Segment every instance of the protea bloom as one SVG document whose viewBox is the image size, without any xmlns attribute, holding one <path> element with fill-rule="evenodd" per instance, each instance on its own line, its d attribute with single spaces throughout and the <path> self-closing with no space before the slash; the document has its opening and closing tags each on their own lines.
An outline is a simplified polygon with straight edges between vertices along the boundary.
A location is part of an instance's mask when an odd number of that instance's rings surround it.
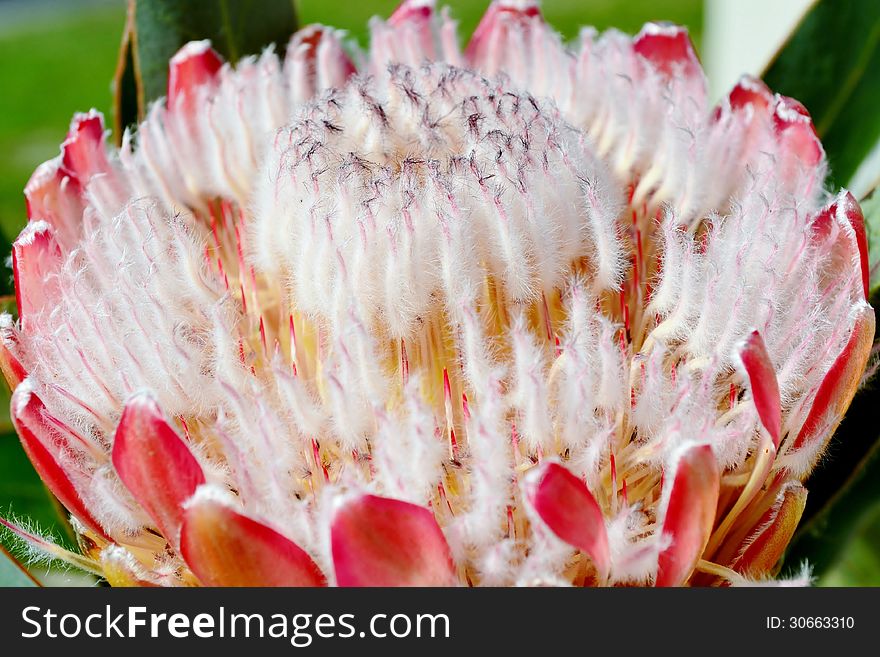
<svg viewBox="0 0 880 657">
<path fill-rule="evenodd" d="M 770 576 L 804 509 L 804 485 L 858 386 L 872 343 L 875 316 L 867 301 L 867 246 L 861 211 L 851 195 L 826 193 L 824 152 L 804 107 L 745 77 L 717 108 L 707 104 L 704 76 L 684 28 L 649 23 L 636 37 L 584 30 L 574 45 L 563 44 L 531 2 L 495 1 L 464 51 L 458 51 L 454 24 L 426 1 L 408 0 L 385 22 L 372 23 L 372 47 L 355 65 L 333 29 L 311 25 L 293 36 L 283 62 L 270 50 L 230 68 L 203 42 L 187 44 L 171 61 L 169 92 L 118 151 L 105 146 L 102 119 L 96 112 L 76 116 L 59 157 L 39 167 L 26 189 L 29 223 L 13 247 L 19 319 L 4 318 L 4 371 L 14 390 L 12 412 L 22 443 L 47 485 L 71 513 L 83 555 L 61 554 L 119 584 L 292 585 L 720 584 L 763 580 Z"/>
</svg>

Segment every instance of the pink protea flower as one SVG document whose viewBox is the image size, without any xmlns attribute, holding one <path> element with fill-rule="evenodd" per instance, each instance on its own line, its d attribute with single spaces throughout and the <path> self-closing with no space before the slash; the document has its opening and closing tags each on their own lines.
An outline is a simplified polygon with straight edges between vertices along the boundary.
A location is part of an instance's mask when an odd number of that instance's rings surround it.
<svg viewBox="0 0 880 657">
<path fill-rule="evenodd" d="M 860 209 L 851 195 L 824 191 L 825 157 L 805 108 L 745 77 L 718 107 L 708 107 L 703 73 L 684 28 L 649 23 L 636 37 L 587 30 L 570 46 L 545 24 L 534 2 L 494 1 L 464 52 L 458 50 L 454 24 L 425 1 L 408 0 L 386 21 L 374 20 L 371 51 L 350 58 L 334 29 L 310 25 L 294 35 L 283 62 L 270 50 L 230 68 L 205 42 L 189 43 L 172 60 L 168 95 L 117 151 L 106 146 L 102 117 L 94 112 L 75 116 L 60 156 L 39 167 L 26 189 L 29 223 L 13 247 L 19 320 L 3 319 L 3 369 L 13 389 L 12 414 L 24 447 L 45 482 L 71 514 L 82 556 L 32 540 L 117 584 L 164 585 L 736 584 L 769 578 L 799 519 L 807 492 L 801 482 L 821 454 L 854 393 L 873 343 L 874 315 L 867 299 L 867 243 Z"/>
</svg>

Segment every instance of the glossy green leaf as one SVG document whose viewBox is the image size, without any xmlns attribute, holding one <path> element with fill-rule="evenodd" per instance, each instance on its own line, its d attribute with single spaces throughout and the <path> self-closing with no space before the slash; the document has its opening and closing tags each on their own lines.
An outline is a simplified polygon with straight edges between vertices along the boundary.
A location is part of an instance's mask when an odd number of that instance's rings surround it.
<svg viewBox="0 0 880 657">
<path fill-rule="evenodd" d="M 123 125 L 130 119 L 132 91 L 136 94 L 138 115 L 141 119 L 149 102 L 165 95 L 167 90 L 168 62 L 181 46 L 191 40 L 210 39 L 215 49 L 233 63 L 244 56 L 261 52 L 267 46 L 274 43 L 281 51 L 297 27 L 294 0 L 129 0 L 129 19 L 116 76 L 116 113 Z"/>
<path fill-rule="evenodd" d="M 858 168 L 880 141 L 880 64 L 880 3 L 875 0 L 817 0 L 765 71 L 762 77 L 773 90 L 801 101 L 811 113 L 815 126 L 827 152 L 834 185 L 849 187 Z M 863 195 L 873 185 L 861 182 L 854 193 Z"/>
<path fill-rule="evenodd" d="M 15 558 L 4 548 L 0 545 L 0 587 L 33 587 L 37 585 L 36 581 L 30 576 L 25 568 L 15 560 Z"/>
</svg>

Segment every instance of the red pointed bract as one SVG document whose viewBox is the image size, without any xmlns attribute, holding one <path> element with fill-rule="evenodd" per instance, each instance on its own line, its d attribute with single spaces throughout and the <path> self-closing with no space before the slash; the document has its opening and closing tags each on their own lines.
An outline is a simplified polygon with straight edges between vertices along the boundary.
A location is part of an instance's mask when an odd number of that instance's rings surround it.
<svg viewBox="0 0 880 657">
<path fill-rule="evenodd" d="M 197 495 L 186 507 L 181 530 L 180 548 L 184 559 L 202 583 L 209 586 L 317 587 L 326 585 L 325 577 L 309 555 L 292 541 L 273 529 L 240 513 L 221 501 L 208 496 Z"/>
<path fill-rule="evenodd" d="M 701 556 L 709 540 L 713 527 L 720 487 L 720 469 L 709 445 L 698 445 L 689 448 L 683 453 L 678 462 L 662 526 L 662 536 L 670 544 L 659 554 L 656 587 L 679 586 L 686 582 Z"/>
<path fill-rule="evenodd" d="M 746 75 L 741 78 L 729 93 L 728 100 L 730 108 L 735 111 L 742 110 L 751 106 L 755 112 L 768 112 L 774 101 L 773 92 L 759 79 Z"/>
<path fill-rule="evenodd" d="M 218 72 L 222 67 L 224 59 L 211 47 L 210 40 L 188 42 L 174 55 L 170 61 L 168 84 L 167 105 L 170 109 L 176 109 L 181 103 L 184 111 L 188 110 L 195 91 L 198 87 L 213 82 Z"/>
<path fill-rule="evenodd" d="M 183 505 L 205 481 L 203 471 L 186 444 L 168 423 L 154 399 L 147 394 L 142 393 L 129 398 L 116 431 L 112 454 L 112 462 L 120 479 L 155 522 L 158 528 L 170 543 L 176 544 L 183 517 Z"/>
<path fill-rule="evenodd" d="M 56 455 L 65 448 L 65 438 L 47 421 L 48 413 L 42 401 L 26 384 L 18 387 L 12 397 L 11 408 L 12 421 L 25 452 L 44 483 L 61 504 L 86 526 L 101 536 L 106 537 L 106 533 L 85 505 L 71 478 L 59 462 Z"/>
<path fill-rule="evenodd" d="M 85 114 L 79 113 L 74 116 L 66 140 L 62 143 L 61 169 L 65 174 L 74 178 L 79 182 L 80 188 L 84 188 L 93 176 L 107 172 L 109 168 L 105 146 L 105 134 L 103 122 L 103 116 L 98 112 L 93 110 Z"/>
<path fill-rule="evenodd" d="M 791 98 L 784 96 L 778 96 L 773 116 L 774 125 L 779 142 L 785 152 L 795 155 L 801 162 L 802 166 L 808 168 L 818 166 L 824 155 L 824 150 L 818 138 L 809 113 L 801 103 Z"/>
<path fill-rule="evenodd" d="M 836 203 L 854 231 L 858 250 L 862 276 L 862 282 L 865 299 L 869 299 L 870 289 L 870 266 L 868 256 L 867 238 L 864 217 L 860 205 L 850 191 L 843 191 L 838 197 Z"/>
<path fill-rule="evenodd" d="M 782 415 L 780 393 L 774 367 L 768 353 L 763 339 L 758 331 L 753 331 L 749 336 L 740 354 L 741 359 L 748 375 L 753 399 L 762 423 L 772 438 L 774 447 L 778 449 L 781 433 Z"/>
<path fill-rule="evenodd" d="M 606 527 L 601 509 L 585 483 L 558 463 L 546 462 L 533 469 L 526 486 L 528 498 L 534 509 L 544 523 L 562 540 L 590 556 L 602 580 L 607 579 L 610 568 L 610 555 Z"/>
<path fill-rule="evenodd" d="M 871 351 L 875 329 L 875 316 L 873 308 L 863 301 L 858 308 L 855 323 L 849 340 L 834 362 L 819 386 L 808 415 L 792 446 L 791 451 L 796 451 L 822 434 L 829 437 L 847 409 L 856 391 Z"/>
<path fill-rule="evenodd" d="M 423 507 L 398 500 L 370 495 L 364 495 L 344 501 L 335 512 L 331 529 L 331 545 L 337 582 L 338 586 L 451 586 L 455 580 L 455 571 L 448 544 L 431 511 Z"/>
<path fill-rule="evenodd" d="M 656 69 L 668 77 L 683 73 L 687 77 L 699 76 L 701 72 L 701 67 L 687 30 L 681 26 L 652 23 L 648 23 L 634 39 L 633 44 L 634 51 L 653 64 Z"/>
</svg>

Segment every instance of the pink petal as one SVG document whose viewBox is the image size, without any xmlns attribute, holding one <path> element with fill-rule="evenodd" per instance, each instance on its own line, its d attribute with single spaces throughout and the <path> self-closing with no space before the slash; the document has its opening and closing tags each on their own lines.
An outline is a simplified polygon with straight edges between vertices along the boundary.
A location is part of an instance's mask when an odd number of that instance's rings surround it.
<svg viewBox="0 0 880 657">
<path fill-rule="evenodd" d="M 850 191 L 844 191 L 838 198 L 839 205 L 845 216 L 854 230 L 858 249 L 862 275 L 863 289 L 866 301 L 870 295 L 869 283 L 870 273 L 867 239 L 864 217 L 860 205 Z"/>
<path fill-rule="evenodd" d="M 737 83 L 728 95 L 728 102 L 731 110 L 743 110 L 750 107 L 757 113 L 768 112 L 774 101 L 774 94 L 761 80 L 745 74 Z"/>
<path fill-rule="evenodd" d="M 343 47 L 335 30 L 319 25 L 309 25 L 296 32 L 288 45 L 284 68 L 295 104 L 305 103 L 326 88 L 341 88 L 349 78 L 356 73 L 356 68 Z"/>
<path fill-rule="evenodd" d="M 762 423 L 772 438 L 774 447 L 778 449 L 781 433 L 782 415 L 780 393 L 775 371 L 764 342 L 758 331 L 753 331 L 749 336 L 740 354 L 741 359 L 749 378 L 753 399 Z"/>
<path fill-rule="evenodd" d="M 797 157 L 805 168 L 813 168 L 821 162 L 824 156 L 824 150 L 817 136 L 809 113 L 801 103 L 791 98 L 783 96 L 778 96 L 774 110 L 773 119 L 777 138 L 784 153 L 788 153 Z"/>
<path fill-rule="evenodd" d="M 65 508 L 86 526 L 99 535 L 106 538 L 106 534 L 86 506 L 68 474 L 60 464 L 55 455 L 59 450 L 65 448 L 65 436 L 59 432 L 60 423 L 49 421 L 49 415 L 43 403 L 32 390 L 29 384 L 25 383 L 17 387 L 12 397 L 11 408 L 12 421 L 25 451 L 38 474 L 46 486 Z"/>
<path fill-rule="evenodd" d="M 533 29 L 544 24 L 537 2 L 532 1 L 520 2 L 513 0 L 495 0 L 487 10 L 473 34 L 465 50 L 465 58 L 476 68 L 489 75 L 493 75 L 504 68 L 503 63 L 510 54 L 512 35 L 518 32 L 523 35 L 522 41 L 528 43 L 530 40 L 528 34 Z"/>
<path fill-rule="evenodd" d="M 156 401 L 145 392 L 131 396 L 125 407 L 115 435 L 112 453 L 112 462 L 120 479 L 156 523 L 158 528 L 170 543 L 176 545 L 183 517 L 183 505 L 205 480 L 202 470 L 186 444 L 166 421 Z"/>
<path fill-rule="evenodd" d="M 663 538 L 669 540 L 671 544 L 659 554 L 656 587 L 680 586 L 687 581 L 707 545 L 713 528 L 720 488 L 720 469 L 709 445 L 698 445 L 687 449 L 678 462 L 662 525 Z"/>
<path fill-rule="evenodd" d="M 361 495 L 344 501 L 334 514 L 331 529 L 331 547 L 338 586 L 449 586 L 455 583 L 455 570 L 447 542 L 431 511 L 425 508 L 398 500 L 370 495 Z"/>
<path fill-rule="evenodd" d="M 781 557 L 795 532 L 806 504 L 807 490 L 798 481 L 791 481 L 779 492 L 775 504 L 763 514 L 755 525 L 755 531 L 745 540 L 740 554 L 731 566 L 738 572 L 754 576 L 758 576 L 770 573 Z"/>
<path fill-rule="evenodd" d="M 653 64 L 658 71 L 669 77 L 674 77 L 680 75 L 687 77 L 699 77 L 702 73 L 702 69 L 686 28 L 680 26 L 655 23 L 647 23 L 633 40 L 633 50 Z"/>
<path fill-rule="evenodd" d="M 547 461 L 531 470 L 526 481 L 526 494 L 531 504 L 543 522 L 562 540 L 590 556 L 602 581 L 607 579 L 610 568 L 609 546 L 603 514 L 597 502 L 585 484 L 568 470 L 559 464 Z"/>
<path fill-rule="evenodd" d="M 214 81 L 223 64 L 221 56 L 212 48 L 209 40 L 187 42 L 170 60 L 167 101 L 168 109 L 175 109 L 179 107 L 185 112 L 189 111 L 194 95 L 194 91 L 199 87 Z"/>
<path fill-rule="evenodd" d="M 434 45 L 433 24 L 434 4 L 433 0 L 404 0 L 392 14 L 387 21 L 390 26 L 399 30 L 411 30 L 418 35 L 418 41 L 419 49 L 426 59 L 435 59 Z"/>
<path fill-rule="evenodd" d="M 62 254 L 50 224 L 41 220 L 28 223 L 13 245 L 12 256 L 13 273 L 17 307 L 23 330 L 27 331 L 32 328 L 33 319 L 42 309 L 54 307 L 61 295 L 56 274 L 60 270 L 62 263 Z"/>
<path fill-rule="evenodd" d="M 24 190 L 28 220 L 33 221 L 44 220 L 52 225 L 61 244 L 68 246 L 75 244 L 79 236 L 83 207 L 80 195 L 81 189 L 76 179 L 72 178 L 62 170 L 61 157 L 59 156 L 40 165 L 33 173 Z"/>
<path fill-rule="evenodd" d="M 388 23 L 394 26 L 398 26 L 407 23 L 420 24 L 431 20 L 434 10 L 434 0 L 403 0 L 388 19 Z"/>
<path fill-rule="evenodd" d="M 199 580 L 207 586 L 231 586 L 314 587 L 327 585 L 324 575 L 308 554 L 297 545 L 275 530 L 236 511 L 204 486 L 186 506 L 180 540 L 181 554 Z"/>
<path fill-rule="evenodd" d="M 815 216 L 812 222 L 812 235 L 814 243 L 821 244 L 832 237 L 839 239 L 839 234 L 834 231 L 835 225 L 844 220 L 852 228 L 855 238 L 854 243 L 847 239 L 840 240 L 845 251 L 852 253 L 857 249 L 863 288 L 864 298 L 868 300 L 870 291 L 870 269 L 868 254 L 867 238 L 863 214 L 857 199 L 848 191 L 842 190 L 833 201 Z"/>
<path fill-rule="evenodd" d="M 875 328 L 875 316 L 873 308 L 863 301 L 858 307 L 856 320 L 849 340 L 834 362 L 819 386 L 808 416 L 790 450 L 797 451 L 820 436 L 830 437 L 849 405 L 856 391 L 871 352 Z"/>
<path fill-rule="evenodd" d="M 15 390 L 20 383 L 27 377 L 27 372 L 16 355 L 18 351 L 18 339 L 11 322 L 11 316 L 6 315 L 0 322 L 0 369 L 11 391 Z"/>
<path fill-rule="evenodd" d="M 88 114 L 79 113 L 74 116 L 66 139 L 62 144 L 61 169 L 63 173 L 79 181 L 80 188 L 84 188 L 93 176 L 107 172 L 110 168 L 107 158 L 105 144 L 105 134 L 102 114 L 92 109 Z"/>
</svg>

